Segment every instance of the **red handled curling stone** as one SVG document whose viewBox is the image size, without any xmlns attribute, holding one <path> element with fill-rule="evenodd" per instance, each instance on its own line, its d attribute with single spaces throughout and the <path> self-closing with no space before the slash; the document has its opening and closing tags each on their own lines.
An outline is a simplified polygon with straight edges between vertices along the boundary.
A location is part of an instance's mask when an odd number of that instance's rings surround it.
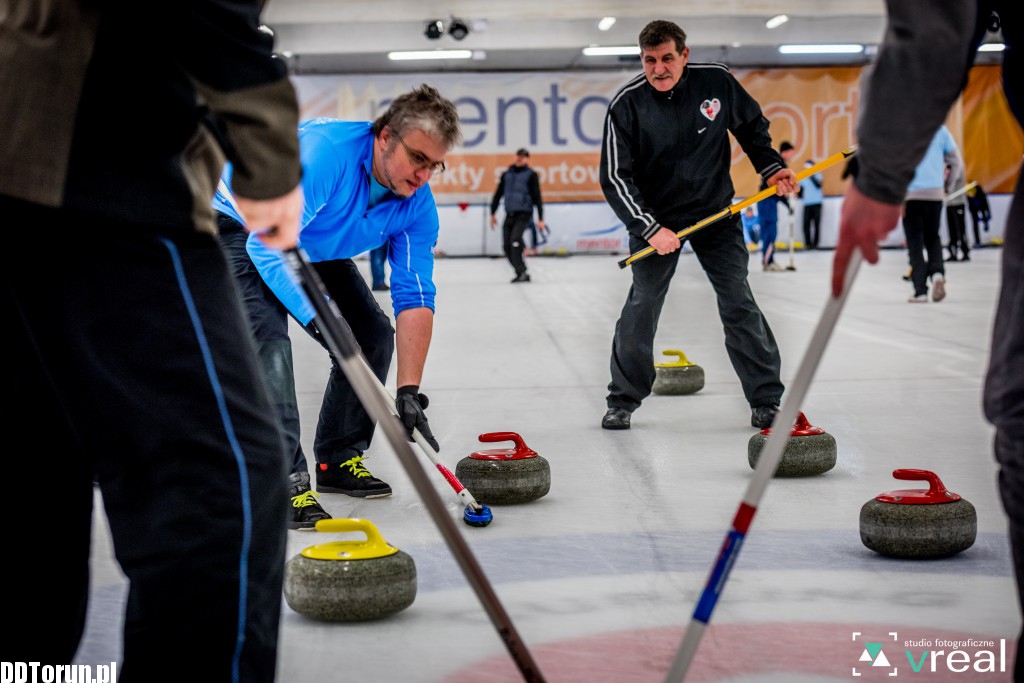
<svg viewBox="0 0 1024 683">
<path fill-rule="evenodd" d="M 932 559 L 950 556 L 969 548 L 975 542 L 977 530 L 977 515 L 973 505 L 958 495 L 947 490 L 937 475 L 931 471 L 915 469 L 898 469 L 892 472 L 896 480 L 929 481 L 929 489 L 896 490 L 881 494 L 864 504 L 860 513 L 860 535 L 865 546 L 883 555 L 906 559 Z"/>
<path fill-rule="evenodd" d="M 704 370 L 699 366 L 689 361 L 683 352 L 679 350 L 664 350 L 662 355 L 678 357 L 676 361 L 655 364 L 656 377 L 652 389 L 652 393 L 660 395 L 685 395 L 695 393 L 704 387 L 705 379 Z"/>
<path fill-rule="evenodd" d="M 362 532 L 366 534 L 366 541 L 338 541 L 308 547 L 286 563 L 284 578 L 284 594 L 287 604 L 297 612 L 313 619 L 336 622 L 364 621 L 381 618 L 403 610 L 413 603 L 416 593 L 416 569 L 412 557 L 387 543 L 369 519 L 321 519 L 316 525 L 316 531 L 329 533 Z"/>
<path fill-rule="evenodd" d="M 822 429 L 811 425 L 804 414 L 800 412 L 788 439 L 779 464 L 775 473 L 775 477 L 797 477 L 812 476 L 824 473 L 832 469 L 837 461 L 837 446 L 834 438 Z M 748 443 L 748 461 L 751 468 L 756 468 L 760 454 L 771 433 L 771 429 L 767 428 L 754 435 Z"/>
<path fill-rule="evenodd" d="M 533 501 L 547 494 L 550 488 L 550 467 L 548 461 L 527 446 L 519 434 L 511 432 L 484 433 L 478 437 L 481 442 L 514 441 L 515 449 L 495 449 L 478 451 L 461 460 L 456 467 L 456 476 L 478 502 L 490 504 L 515 504 Z"/>
</svg>

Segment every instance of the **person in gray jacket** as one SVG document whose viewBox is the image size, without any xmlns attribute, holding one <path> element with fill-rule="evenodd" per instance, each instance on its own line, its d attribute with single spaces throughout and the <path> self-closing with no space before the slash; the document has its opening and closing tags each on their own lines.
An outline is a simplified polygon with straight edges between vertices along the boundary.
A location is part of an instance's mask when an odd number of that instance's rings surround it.
<svg viewBox="0 0 1024 683">
<path fill-rule="evenodd" d="M 612 99 L 606 117 L 599 174 L 604 196 L 629 231 L 631 252 L 651 246 L 658 254 L 632 264 L 632 285 L 615 330 L 611 360 L 611 376 L 603 429 L 629 429 L 632 414 L 650 393 L 655 377 L 653 344 L 665 296 L 678 263 L 681 243 L 675 233 L 730 205 L 735 192 L 730 176 L 730 132 L 734 136 L 763 179 L 781 195 L 796 192 L 795 176 L 772 146 L 768 123 L 759 106 L 722 64 L 690 64 L 685 32 L 673 22 L 656 19 L 638 34 L 644 73 L 630 80 Z M 751 409 L 751 426 L 769 427 L 778 409 L 784 387 L 780 379 L 780 354 L 773 335 L 752 294 L 747 279 L 749 257 L 738 214 L 692 235 L 689 241 L 714 290 L 725 332 L 727 351 Z"/>
<path fill-rule="evenodd" d="M 503 224 L 503 250 L 515 273 L 512 283 L 530 282 L 530 278 L 523 258 L 524 246 L 523 234 L 532 221 L 534 206 L 537 208 L 536 228 L 542 231 L 546 228 L 543 219 L 543 205 L 538 174 L 528 166 L 529 150 L 521 148 L 515 153 L 515 161 L 502 175 L 492 198 L 490 222 L 492 231 L 497 225 L 496 213 L 500 202 L 504 199 L 506 215 Z"/>
<path fill-rule="evenodd" d="M 5 540 L 13 548 L 42 550 L 6 566 L 2 597 L 9 627 L 0 648 L 0 661 L 64 665 L 73 661 L 84 630 L 90 578 L 90 538 L 97 481 L 117 561 L 129 581 L 124 612 L 122 657 L 117 672 L 125 680 L 271 683 L 275 675 L 286 537 L 287 484 L 283 441 L 236 288 L 216 239 L 211 201 L 226 153 L 234 163 L 239 204 L 251 229 L 270 248 L 295 246 L 302 207 L 296 97 L 283 64 L 272 57 L 272 39 L 258 30 L 262 3 L 252 0 L 169 3 L 157 15 L 144 3 L 109 3 L 80 0 L 5 0 L 0 6 L 0 198 L 9 258 L 3 270 L 2 305 L 8 354 L 6 418 L 13 424 L 6 437 L 8 494 L 4 498 Z M 29 505 L 13 488 L 33 489 L 40 478 L 59 491 L 60 507 Z M 230 145 L 217 146 L 214 126 Z"/>
<path fill-rule="evenodd" d="M 937 3 L 930 0 L 888 0 L 888 25 L 858 131 L 860 172 L 848 188 L 844 200 L 832 276 L 832 294 L 841 295 L 852 250 L 859 249 L 870 264 L 879 261 L 878 243 L 897 225 L 901 203 L 916 166 L 965 85 L 977 48 L 989 27 L 1001 28 L 1006 48 L 1003 59 L 1003 87 L 1010 109 L 1019 124 L 1024 125 L 1024 23 L 1019 0 L 953 0 Z M 1024 296 L 1024 167 L 1018 177 L 1007 220 L 1002 259 L 1002 275 L 983 394 L 984 414 L 995 427 L 994 451 L 999 467 L 999 490 L 1009 521 L 1009 536 L 1019 599 L 1024 612 Z M 1018 640 L 1014 681 L 1024 682 L 1024 638 Z"/>
</svg>

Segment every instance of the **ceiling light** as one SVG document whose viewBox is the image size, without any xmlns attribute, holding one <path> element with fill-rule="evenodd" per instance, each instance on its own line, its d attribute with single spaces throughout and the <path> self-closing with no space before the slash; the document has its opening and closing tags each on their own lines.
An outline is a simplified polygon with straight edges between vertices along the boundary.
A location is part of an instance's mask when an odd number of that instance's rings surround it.
<svg viewBox="0 0 1024 683">
<path fill-rule="evenodd" d="M 1005 50 L 1005 44 L 1001 43 L 986 43 L 981 45 L 978 49 L 979 52 L 1001 52 Z"/>
<path fill-rule="evenodd" d="M 858 54 L 864 52 L 864 46 L 860 44 L 791 44 L 779 46 L 778 51 L 782 54 Z"/>
<path fill-rule="evenodd" d="M 616 22 L 616 17 L 603 17 L 598 23 L 598 29 L 602 31 L 606 31 L 610 29 Z"/>
<path fill-rule="evenodd" d="M 789 19 L 788 15 L 783 14 L 779 14 L 767 20 L 765 25 L 769 29 L 773 29 L 778 27 L 786 23 Z"/>
<path fill-rule="evenodd" d="M 449 23 L 449 30 L 448 32 L 451 37 L 456 40 L 463 40 L 470 32 L 469 27 L 465 21 L 456 18 L 452 18 Z"/>
<path fill-rule="evenodd" d="M 607 56 L 630 55 L 639 55 L 641 51 L 638 46 L 591 46 L 582 49 L 584 56 Z"/>
<path fill-rule="evenodd" d="M 468 59 L 473 57 L 473 51 L 469 50 L 426 50 L 424 51 L 397 51 L 388 53 L 388 59 L 395 61 L 420 60 L 447 59 Z"/>
<path fill-rule="evenodd" d="M 434 19 L 427 22 L 425 29 L 424 34 L 428 39 L 435 40 L 441 38 L 444 32 L 444 26 L 442 20 L 438 19 Z"/>
</svg>

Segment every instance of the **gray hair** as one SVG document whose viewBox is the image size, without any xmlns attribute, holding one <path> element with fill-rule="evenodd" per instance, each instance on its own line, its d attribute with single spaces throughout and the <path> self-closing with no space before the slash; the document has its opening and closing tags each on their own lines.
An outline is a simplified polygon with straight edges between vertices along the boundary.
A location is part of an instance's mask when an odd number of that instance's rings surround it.
<svg viewBox="0 0 1024 683">
<path fill-rule="evenodd" d="M 417 88 L 396 98 L 384 113 L 373 123 L 373 133 L 377 137 L 385 126 L 401 137 L 413 130 L 420 130 L 441 142 L 448 150 L 462 142 L 462 137 L 457 110 L 454 104 L 429 85 L 423 84 Z"/>
</svg>

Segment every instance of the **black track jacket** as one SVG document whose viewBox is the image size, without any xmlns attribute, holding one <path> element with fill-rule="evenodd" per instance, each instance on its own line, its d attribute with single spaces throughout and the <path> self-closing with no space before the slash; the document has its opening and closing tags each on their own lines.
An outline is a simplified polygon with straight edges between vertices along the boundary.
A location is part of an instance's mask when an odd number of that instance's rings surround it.
<svg viewBox="0 0 1024 683">
<path fill-rule="evenodd" d="M 663 226 L 676 232 L 730 205 L 735 191 L 729 174 L 731 153 L 728 132 L 732 132 L 762 178 L 767 179 L 784 167 L 779 153 L 772 148 L 768 122 L 758 105 L 722 64 L 689 63 L 673 90 L 662 93 L 651 87 L 643 73 L 622 87 L 611 101 L 606 118 L 601 161 L 600 177 L 604 196 L 630 233 L 647 240 Z"/>
</svg>

